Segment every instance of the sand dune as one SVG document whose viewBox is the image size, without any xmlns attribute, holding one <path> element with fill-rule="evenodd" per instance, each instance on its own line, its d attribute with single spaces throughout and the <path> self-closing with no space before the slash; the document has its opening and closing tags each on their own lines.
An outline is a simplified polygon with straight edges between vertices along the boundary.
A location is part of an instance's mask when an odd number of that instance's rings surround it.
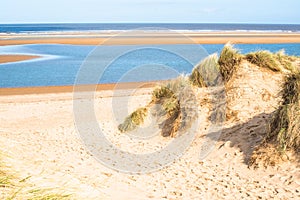
<svg viewBox="0 0 300 200">
<path fill-rule="evenodd" d="M 211 106 L 206 103 L 199 103 L 198 108 L 201 115 L 199 120 L 201 125 L 196 131 L 194 140 L 182 157 L 169 166 L 155 172 L 138 175 L 132 175 L 118 172 L 106 167 L 97 161 L 82 142 L 74 124 L 73 95 L 67 91 L 61 93 L 0 96 L 0 118 L 1 122 L 0 135 L 1 150 L 11 156 L 6 161 L 24 177 L 31 176 L 29 180 L 36 185 L 53 188 L 59 187 L 64 188 L 65 192 L 73 194 L 74 198 L 97 199 L 242 199 L 296 199 L 300 197 L 300 169 L 298 163 L 290 161 L 275 168 L 261 169 L 255 169 L 248 168 L 247 161 L 256 144 L 261 143 L 266 127 L 266 123 L 280 100 L 278 94 L 283 75 L 259 68 L 246 62 L 242 66 L 231 83 L 228 93 L 228 109 L 235 111 L 236 115 L 226 122 L 220 138 L 214 138 L 213 133 L 209 131 L 210 123 L 208 117 L 211 111 Z M 159 147 L 171 140 L 158 135 L 151 139 L 151 143 L 146 141 L 133 141 L 117 130 L 116 116 L 112 108 L 112 95 L 122 93 L 117 98 L 125 100 L 129 98 L 129 112 L 150 102 L 152 87 L 136 90 L 131 89 L 116 91 L 111 90 L 99 91 L 95 94 L 94 104 L 97 121 L 109 140 L 118 147 L 128 151 L 144 153 Z M 203 160 L 199 160 L 199 153 L 203 143 L 214 139 L 216 143 L 212 152 Z M 204 102 L 209 97 L 207 89 L 198 89 L 197 96 L 199 102 Z M 91 100 L 83 97 L 80 101 L 84 103 Z M 83 122 L 90 120 L 83 116 Z"/>
</svg>

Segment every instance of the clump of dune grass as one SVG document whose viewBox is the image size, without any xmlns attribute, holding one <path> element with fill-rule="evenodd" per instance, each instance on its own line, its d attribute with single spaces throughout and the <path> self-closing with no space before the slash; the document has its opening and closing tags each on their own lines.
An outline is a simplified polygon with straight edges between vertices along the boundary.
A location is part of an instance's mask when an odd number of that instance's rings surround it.
<svg viewBox="0 0 300 200">
<path fill-rule="evenodd" d="M 223 78 L 224 82 L 228 82 L 231 78 L 239 65 L 241 62 L 243 57 L 239 52 L 238 50 L 233 47 L 229 42 L 228 44 L 226 44 L 220 54 L 220 56 L 218 62 L 218 63 L 220 67 L 220 72 Z"/>
<path fill-rule="evenodd" d="M 147 105 L 147 109 L 145 108 L 140 108 L 135 111 L 130 115 L 126 117 L 124 122 L 118 126 L 119 130 L 123 132 L 131 131 L 135 129 L 144 122 L 144 118 L 146 117 L 146 113 L 148 113 L 148 108 L 154 108 L 155 114 L 159 119 L 164 118 L 165 120 L 160 124 L 161 132 L 162 136 L 167 137 L 169 136 L 174 137 L 178 131 L 190 126 L 192 122 L 196 115 L 196 111 L 193 107 L 196 105 L 190 85 L 188 77 L 184 76 L 180 76 L 173 80 L 172 80 L 165 84 L 157 87 L 152 93 L 152 97 L 151 102 Z M 133 118 L 137 118 L 136 120 Z"/>
<path fill-rule="evenodd" d="M 282 71 L 282 69 L 279 62 L 277 60 L 273 53 L 272 53 L 268 51 L 256 51 L 258 52 L 253 52 L 246 55 L 246 59 L 251 63 L 263 68 L 269 69 L 276 72 Z"/>
<path fill-rule="evenodd" d="M 216 85 L 217 81 L 218 81 L 219 75 L 218 59 L 217 54 L 213 54 L 204 59 L 202 62 L 195 67 L 194 68 L 189 78 L 192 84 L 198 87 L 206 87 Z"/>
<path fill-rule="evenodd" d="M 282 91 L 282 96 L 283 100 L 281 105 L 279 107 L 274 113 L 270 121 L 268 126 L 267 135 L 262 145 L 257 148 L 253 153 L 250 161 L 250 165 L 256 166 L 260 162 L 264 162 L 264 166 L 273 165 L 282 161 L 285 154 L 287 150 L 294 152 L 298 157 L 300 152 L 300 98 L 299 94 L 300 90 L 300 74 L 291 74 L 286 77 L 284 85 Z"/>
<path fill-rule="evenodd" d="M 0 188 L 7 187 L 9 186 L 10 182 L 10 178 L 7 174 L 7 173 L 0 169 Z"/>
<path fill-rule="evenodd" d="M 300 87 L 300 74 L 293 74 L 288 76 L 287 75 L 282 92 L 283 101 L 281 106 L 279 108 L 275 113 L 270 123 L 268 134 L 268 138 L 272 139 L 276 139 L 276 141 L 281 151 L 285 151 L 287 149 L 291 149 L 299 151 L 300 147 L 300 107 L 299 103 L 300 99 L 299 97 Z"/>
<path fill-rule="evenodd" d="M 241 62 L 243 57 L 238 50 L 233 47 L 230 43 L 227 43 L 222 50 L 219 57 L 215 54 L 211 55 L 206 58 L 198 65 L 194 68 L 190 76 L 190 80 L 192 84 L 198 87 L 203 87 L 216 86 L 221 84 L 220 78 L 222 78 L 225 83 L 229 81 L 232 76 Z"/>
<path fill-rule="evenodd" d="M 183 77 L 179 77 L 176 79 L 171 81 L 164 85 L 158 87 L 153 90 L 152 94 L 152 98 L 151 102 L 146 107 L 150 107 L 153 105 L 157 104 L 161 105 L 160 110 L 156 110 L 157 114 L 161 116 L 166 114 L 169 121 L 168 124 L 173 124 L 177 118 L 179 114 L 180 106 L 178 101 L 177 94 L 180 91 L 184 84 Z M 126 132 L 134 130 L 139 126 L 144 123 L 144 121 L 147 116 L 148 112 L 148 108 L 144 107 L 143 108 L 139 108 L 132 113 L 127 117 L 125 119 L 123 123 L 118 126 L 118 129 L 122 132 Z M 167 135 L 165 132 L 161 135 Z"/>
<path fill-rule="evenodd" d="M 2 169 L 3 167 L 0 162 L 0 188 L 7 187 L 9 186 L 11 182 L 10 181 L 11 177 L 10 179 L 10 176 Z"/>
<path fill-rule="evenodd" d="M 180 101 L 178 96 L 179 94 L 184 88 L 187 83 L 185 76 L 181 76 L 176 79 L 169 82 L 165 85 L 160 87 L 153 91 L 153 94 L 152 103 L 156 105 L 161 105 L 158 109 L 157 111 L 159 116 L 164 116 L 166 119 L 160 126 L 162 130 L 161 134 L 165 137 L 171 136 L 175 136 L 175 134 L 178 130 L 180 125 L 181 107 Z"/>
<path fill-rule="evenodd" d="M 280 50 L 274 54 L 275 57 L 283 67 L 285 69 L 293 73 L 298 73 L 299 71 L 293 63 L 294 62 L 297 60 L 297 57 L 295 56 L 286 55 L 284 49 Z"/>
<path fill-rule="evenodd" d="M 284 68 L 292 72 L 295 72 L 294 65 L 293 67 L 292 61 L 292 57 L 289 56 L 285 54 L 285 52 L 283 49 L 274 54 L 275 57 Z"/>
<path fill-rule="evenodd" d="M 71 195 L 61 193 L 61 194 L 55 192 L 51 189 L 38 189 L 36 188 L 31 184 L 26 181 L 31 177 L 28 177 L 23 179 L 19 179 L 7 165 L 3 162 L 2 157 L 3 156 L 0 151 L 0 199 L 9 200 L 19 199 L 21 200 L 25 199 L 30 200 L 67 200 L 71 199 Z"/>
<path fill-rule="evenodd" d="M 0 151 L 0 191 L 2 187 L 3 188 L 6 188 L 12 186 L 13 186 L 12 180 L 13 178 L 14 177 L 7 172 L 7 167 L 3 161 L 2 159 L 3 155 Z"/>
<path fill-rule="evenodd" d="M 28 200 L 66 200 L 70 199 L 70 195 L 59 194 L 55 194 L 50 191 L 52 190 L 46 189 L 34 189 L 29 191 L 28 192 Z"/>
<path fill-rule="evenodd" d="M 135 129 L 144 122 L 145 119 L 147 115 L 148 109 L 145 107 L 141 108 L 139 108 L 133 112 L 127 117 L 126 118 L 123 123 L 118 126 L 118 129 L 122 132 L 131 131 Z"/>
<path fill-rule="evenodd" d="M 197 106 L 196 100 L 193 91 L 190 86 L 189 77 L 183 76 L 179 76 L 179 77 L 171 81 L 167 84 L 156 91 L 154 91 L 154 96 L 152 103 L 161 105 L 160 109 L 159 114 L 166 117 L 166 120 L 161 124 L 162 132 L 162 136 L 167 137 L 169 136 L 174 137 L 176 136 L 178 132 L 185 130 L 190 127 L 193 121 L 195 120 L 197 113 L 195 106 Z M 160 98 L 157 98 L 157 93 L 161 94 L 163 91 L 164 95 L 160 95 Z"/>
</svg>

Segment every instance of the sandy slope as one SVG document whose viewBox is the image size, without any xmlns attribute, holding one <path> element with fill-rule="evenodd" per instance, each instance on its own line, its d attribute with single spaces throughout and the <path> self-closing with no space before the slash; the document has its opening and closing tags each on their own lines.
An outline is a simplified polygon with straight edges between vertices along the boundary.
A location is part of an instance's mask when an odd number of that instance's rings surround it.
<svg viewBox="0 0 300 200">
<path fill-rule="evenodd" d="M 0 150 L 6 152 L 11 156 L 5 160 L 23 177 L 32 176 L 29 181 L 39 186 L 46 187 L 62 187 L 68 193 L 74 194 L 74 198 L 101 199 L 239 199 L 243 197 L 247 199 L 295 199 L 300 198 L 300 171 L 299 164 L 290 161 L 275 168 L 261 169 L 249 169 L 246 163 L 255 145 L 260 142 L 264 133 L 266 122 L 278 104 L 278 96 L 282 75 L 258 68 L 247 63 L 243 63 L 235 78 L 230 84 L 227 97 L 229 110 L 236 115 L 225 123 L 222 135 L 217 140 L 214 150 L 203 160 L 199 160 L 199 153 L 203 142 L 214 138 L 208 130 L 210 123 L 208 119 L 211 106 L 204 103 L 207 91 L 199 90 L 199 101 L 200 125 L 196 132 L 196 136 L 190 147 L 181 158 L 171 165 L 161 170 L 151 173 L 139 175 L 132 175 L 117 172 L 102 165 L 86 150 L 74 125 L 72 98 L 72 93 L 28 95 L 18 96 L 0 96 Z M 107 90 L 98 92 L 95 99 L 95 113 L 101 127 L 111 142 L 120 148 L 129 151 L 146 152 L 167 143 L 170 139 L 157 136 L 148 141 L 131 142 L 126 135 L 117 132 L 117 125 L 111 109 L 112 91 Z M 151 97 L 151 89 L 143 88 L 128 96 L 132 91 L 124 89 L 118 99 L 130 97 L 129 111 L 147 103 Z M 88 102 L 90 100 L 82 98 L 78 101 Z M 89 121 L 83 115 L 83 120 Z"/>
</svg>

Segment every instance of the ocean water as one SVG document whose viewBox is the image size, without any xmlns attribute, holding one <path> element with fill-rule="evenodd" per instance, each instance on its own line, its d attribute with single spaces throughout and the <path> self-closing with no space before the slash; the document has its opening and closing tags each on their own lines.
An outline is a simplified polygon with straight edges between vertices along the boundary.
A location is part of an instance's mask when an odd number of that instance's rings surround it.
<svg viewBox="0 0 300 200">
<path fill-rule="evenodd" d="M 93 67 L 84 72 L 82 83 L 86 84 L 144 81 L 163 80 L 173 78 L 182 73 L 186 74 L 190 73 L 195 63 L 199 62 L 206 56 L 215 52 L 219 53 L 224 46 L 221 44 L 214 44 L 196 45 L 200 51 L 193 51 L 195 45 L 165 45 L 149 46 L 129 45 L 135 50 L 116 57 L 116 52 L 129 47 L 125 45 L 100 46 L 70 45 L 46 44 L 33 44 L 29 45 L 0 46 L 0 54 L 18 54 L 39 55 L 43 57 L 34 60 L 3 64 L 0 64 L 0 87 L 5 88 L 16 87 L 49 86 L 73 85 L 78 77 L 78 73 L 82 66 L 87 62 L 86 59 L 91 52 L 96 49 L 101 55 L 92 57 L 90 56 L 88 61 L 92 63 Z M 284 48 L 287 54 L 300 56 L 300 44 L 295 43 L 293 44 L 239 44 L 234 46 L 244 53 L 265 49 L 274 52 Z M 97 81 L 88 79 L 96 73 L 99 73 L 99 69 L 103 67 L 106 63 L 106 68 Z M 171 49 L 175 51 L 180 51 L 185 53 L 186 57 L 192 58 L 193 62 L 190 62 L 183 57 L 170 51 L 164 51 L 164 49 Z"/>
<path fill-rule="evenodd" d="M 85 23 L 79 24 L 67 23 L 65 24 L 0 24 L 0 33 L 21 33 L 48 32 L 64 32 L 69 31 L 73 32 L 84 31 L 108 31 L 119 30 L 117 31 L 136 29 L 157 30 L 161 29 L 193 31 L 261 31 L 284 32 L 300 32 L 300 24 L 222 24 L 200 23 L 202 24 L 194 23 L 134 23 Z"/>
<path fill-rule="evenodd" d="M 155 46 L 130 46 L 136 49 L 131 52 L 116 58 L 116 53 L 127 46 L 101 46 L 96 48 L 101 55 L 95 58 L 88 60 L 92 66 L 89 70 L 85 70 L 82 77 L 85 77 L 80 82 L 84 84 L 93 83 L 111 83 L 120 82 L 143 81 L 161 80 L 173 78 L 182 73 L 186 74 L 190 73 L 194 65 L 208 55 L 220 51 L 224 46 L 220 44 L 201 45 L 200 51 L 189 45 L 176 45 L 169 47 L 165 45 Z M 94 46 L 42 44 L 33 44 L 35 45 L 0 46 L 0 54 L 17 54 L 40 55 L 41 58 L 32 60 L 5 64 L 0 64 L 0 87 L 19 87 L 73 85 L 76 81 L 79 73 L 88 56 L 96 47 Z M 156 30 L 162 30 L 166 29 L 184 31 L 233 31 L 244 32 L 250 31 L 292 32 L 300 32 L 300 25 L 286 24 L 190 24 L 170 24 L 132 23 L 128 24 L 114 23 L 73 24 L 0 24 L 0 34 L 4 35 L 14 33 L 21 34 L 26 33 L 37 34 L 42 34 L 61 32 L 96 32 L 124 31 L 133 29 Z M 300 44 L 243 44 L 235 46 L 243 53 L 264 49 L 274 52 L 284 48 L 287 54 L 292 55 L 300 55 Z M 194 62 L 189 62 L 184 58 L 175 54 L 170 51 L 162 51 L 166 48 L 178 52 L 182 52 L 187 57 L 191 58 Z M 99 73 L 104 66 L 106 67 L 97 80 L 91 80 L 92 75 Z"/>
</svg>

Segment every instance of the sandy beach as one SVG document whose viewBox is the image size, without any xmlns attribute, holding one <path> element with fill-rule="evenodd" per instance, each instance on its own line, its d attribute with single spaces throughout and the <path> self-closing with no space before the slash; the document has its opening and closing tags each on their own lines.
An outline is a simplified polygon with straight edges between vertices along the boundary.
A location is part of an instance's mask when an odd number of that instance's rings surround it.
<svg viewBox="0 0 300 200">
<path fill-rule="evenodd" d="M 236 115 L 223 124 L 222 135 L 218 138 L 213 137 L 209 117 L 212 111 L 212 106 L 207 102 L 210 97 L 208 89 L 195 89 L 197 96 L 200 127 L 195 131 L 195 137 L 191 144 L 182 157 L 170 165 L 152 173 L 133 175 L 119 172 L 105 166 L 96 159 L 89 149 L 94 147 L 85 145 L 78 131 L 74 117 L 74 102 L 79 101 L 87 103 L 92 101 L 84 96 L 89 86 L 81 86 L 82 98 L 74 99 L 72 86 L 63 86 L 20 88 L 0 88 L 0 151 L 7 155 L 3 159 L 15 172 L 21 178 L 27 178 L 29 182 L 36 186 L 48 188 L 55 188 L 72 195 L 72 199 L 257 199 L 295 199 L 300 198 L 300 164 L 292 159 L 275 167 L 253 169 L 248 166 L 248 161 L 255 147 L 263 140 L 268 121 L 280 102 L 279 93 L 284 74 L 271 72 L 248 63 L 242 63 L 227 92 L 227 99 L 228 109 Z M 114 97 L 128 102 L 128 109 L 129 113 L 140 107 L 145 105 L 150 101 L 153 89 L 157 83 L 153 82 L 144 83 L 102 84 L 97 86 L 93 101 L 96 118 L 99 126 L 111 143 L 122 150 L 137 153 L 146 153 L 162 147 L 172 140 L 158 135 L 146 141 L 133 139 L 118 130 L 118 122 L 124 120 L 125 115 L 121 117 L 117 116 L 112 104 Z M 30 35 L 0 35 L 0 45 L 43 44 L 65 44 L 96 45 L 103 42 L 109 45 L 120 44 L 175 44 L 186 43 L 187 39 L 165 36 L 157 36 L 118 38 L 110 42 L 105 42 L 110 35 L 103 36 L 96 35 L 84 37 L 76 34 L 71 36 L 61 35 L 51 35 L 46 37 Z M 295 43 L 300 42 L 300 34 L 274 34 L 224 33 L 220 34 L 210 33 L 188 33 L 194 42 L 203 44 L 226 43 L 230 41 L 234 43 Z M 199 159 L 199 153 L 204 144 L 213 139 L 215 143 L 214 148 L 205 159 Z M 0 57 L 0 63 L 19 61 L 36 58 L 32 56 L 20 56 L 7 55 Z M 90 123 L 89 119 L 82 113 L 82 123 Z M 5 194 L 0 193 L 0 198 L 5 198 Z M 126 109 L 120 106 L 117 111 Z"/>
<path fill-rule="evenodd" d="M 222 32 L 210 33 L 212 32 L 194 33 L 178 33 L 174 33 L 129 33 L 109 34 L 105 33 L 93 34 L 76 33 L 70 34 L 52 34 L 44 35 L 34 34 L 36 35 L 28 34 L 18 34 L 0 35 L 0 45 L 10 45 L 33 44 L 63 44 L 86 45 L 97 45 L 101 44 L 110 45 L 118 45 L 141 44 L 192 44 L 196 43 L 201 44 L 224 44 L 230 41 L 230 42 L 238 44 L 251 43 L 300 43 L 300 33 L 251 33 Z"/>
<path fill-rule="evenodd" d="M 300 173 L 299 163 L 290 161 L 276 167 L 253 169 L 248 167 L 247 162 L 255 146 L 262 140 L 267 122 L 279 101 L 278 94 L 283 76 L 248 64 L 244 63 L 238 72 L 228 92 L 228 103 L 229 109 L 238 112 L 236 116 L 225 123 L 221 136 L 216 141 L 213 151 L 203 160 L 199 160 L 199 152 L 202 146 L 210 137 L 208 116 L 212 109 L 210 104 L 205 103 L 209 97 L 206 89 L 198 89 L 198 109 L 201 114 L 200 121 L 201 126 L 197 129 L 194 140 L 183 156 L 172 164 L 156 172 L 137 175 L 132 175 L 118 172 L 99 163 L 83 143 L 74 122 L 74 101 L 89 102 L 88 98 L 74 99 L 68 88 L 53 89 L 54 93 L 44 94 L 44 88 L 40 88 L 38 94 L 33 94 L 24 90 L 24 95 L 14 95 L 19 93 L 13 92 L 0 96 L 0 118 L 1 122 L 0 135 L 1 151 L 9 156 L 4 159 L 22 178 L 31 177 L 27 180 L 35 185 L 50 188 L 60 188 L 66 193 L 72 194 L 74 199 L 232 199 L 236 198 L 253 199 L 299 199 Z M 96 92 L 94 102 L 96 118 L 107 137 L 117 147 L 131 152 L 146 153 L 169 142 L 170 138 L 165 138 L 159 135 L 148 141 L 132 140 L 126 134 L 118 132 L 116 119 L 112 107 L 113 94 L 117 92 L 107 86 L 106 90 Z M 147 103 L 151 98 L 152 87 L 135 89 L 121 89 L 122 96 L 113 98 L 129 99 L 129 112 Z M 82 123 L 88 123 L 89 119 L 85 118 L 83 113 Z"/>
</svg>

